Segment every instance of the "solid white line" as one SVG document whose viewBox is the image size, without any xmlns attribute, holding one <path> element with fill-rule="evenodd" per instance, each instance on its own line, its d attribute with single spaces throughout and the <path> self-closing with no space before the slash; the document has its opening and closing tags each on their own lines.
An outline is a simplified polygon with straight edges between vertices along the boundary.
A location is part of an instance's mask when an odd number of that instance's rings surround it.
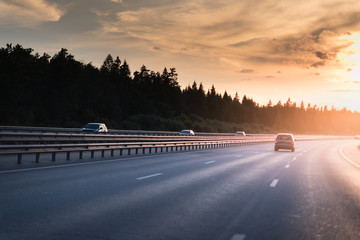
<svg viewBox="0 0 360 240">
<path fill-rule="evenodd" d="M 353 165 L 354 166 L 358 168 L 360 168 L 360 165 L 354 162 L 346 156 L 343 152 L 343 146 L 342 146 L 339 151 L 343 158 Z"/>
<path fill-rule="evenodd" d="M 237 158 L 242 157 L 242 155 L 236 155 L 238 156 L 234 156 Z"/>
<path fill-rule="evenodd" d="M 276 186 L 279 181 L 278 179 L 275 179 L 271 182 L 270 187 L 276 187 Z"/>
<path fill-rule="evenodd" d="M 205 162 L 205 164 L 211 164 L 217 162 L 215 161 L 208 161 L 210 162 Z"/>
<path fill-rule="evenodd" d="M 120 159 L 115 159 L 117 160 L 107 160 L 100 162 L 95 162 L 77 163 L 73 163 L 64 165 L 50 166 L 39 167 L 35 167 L 20 169 L 10 170 L 0 171 L 0 174 L 7 173 L 22 172 L 39 170 L 52 169 L 59 168 L 63 168 L 75 166 L 90 165 L 96 164 L 110 162 L 117 161 Z"/>
<path fill-rule="evenodd" d="M 285 168 L 289 168 L 290 166 L 288 163 L 285 167 Z"/>
<path fill-rule="evenodd" d="M 162 173 L 158 173 L 150 175 L 137 178 L 135 179 L 138 180 L 142 180 L 154 177 L 159 176 L 164 174 Z"/>
<path fill-rule="evenodd" d="M 100 160 L 93 162 L 73 163 L 69 163 L 62 165 L 51 166 L 37 167 L 33 167 L 21 169 L 8 170 L 0 171 L 0 174 L 7 173 L 23 172 L 30 171 L 41 170 L 59 168 L 64 168 L 76 166 L 91 165 L 97 164 L 101 164 L 115 162 L 127 160 L 131 158 L 132 159 L 140 159 L 148 157 L 151 157 L 149 156 L 136 156 L 132 157 L 125 157 L 117 159 L 101 160 Z"/>
<path fill-rule="evenodd" d="M 296 160 L 296 157 L 295 157 L 291 160 L 294 161 Z"/>
<path fill-rule="evenodd" d="M 246 235 L 242 234 L 236 234 L 229 240 L 244 240 L 245 239 Z"/>
</svg>

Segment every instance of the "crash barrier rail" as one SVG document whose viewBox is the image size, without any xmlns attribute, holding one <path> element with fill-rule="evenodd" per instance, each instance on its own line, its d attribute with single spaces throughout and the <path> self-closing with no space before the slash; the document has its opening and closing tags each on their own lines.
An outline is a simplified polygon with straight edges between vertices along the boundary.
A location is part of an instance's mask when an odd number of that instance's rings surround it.
<svg viewBox="0 0 360 240">
<path fill-rule="evenodd" d="M 255 134 L 244 136 L 233 136 L 235 135 L 227 136 L 159 136 L 129 135 L 118 135 L 96 134 L 90 134 L 78 133 L 74 134 L 64 133 L 44 133 L 36 132 L 32 133 L 26 132 L 0 132 L 0 145 L 13 145 L 36 144 L 65 144 L 88 143 L 113 143 L 136 142 L 159 142 L 182 141 L 198 141 L 221 140 L 244 140 L 264 138 L 274 138 L 275 134 Z M 312 140 L 325 138 L 328 139 L 332 136 L 315 136 L 297 135 L 294 137 L 298 140 Z M 339 135 L 333 138 L 339 139 Z"/>
<path fill-rule="evenodd" d="M 104 158 L 105 152 L 110 150 L 111 157 L 115 157 L 114 151 L 119 151 L 118 156 L 123 156 L 125 151 L 127 151 L 127 155 L 131 155 L 132 151 L 136 156 L 141 150 L 144 155 L 147 149 L 149 154 L 154 153 L 193 150 L 227 147 L 246 145 L 273 141 L 273 138 L 264 138 L 262 139 L 232 140 L 210 141 L 196 141 L 174 142 L 146 142 L 124 143 L 102 143 L 80 144 L 37 144 L 15 145 L 0 145 L 0 155 L 17 155 L 17 164 L 22 164 L 22 159 L 24 154 L 35 154 L 35 162 L 39 164 L 41 154 L 47 153 L 51 155 L 51 161 L 55 163 L 56 159 L 57 153 L 66 153 L 66 160 L 70 160 L 71 154 L 78 153 L 78 158 L 79 160 L 83 159 L 83 152 L 90 152 L 90 158 L 94 160 L 95 151 L 101 151 L 101 158 Z"/>
<path fill-rule="evenodd" d="M 37 132 L 33 133 L 15 132 L 0 132 L 0 145 L 41 144 L 73 143 L 98 143 L 115 142 L 119 143 L 124 142 L 137 142 L 154 141 L 158 142 L 181 141 L 192 141 L 197 140 L 197 141 L 220 140 L 235 140 L 252 138 L 267 137 L 273 137 L 273 135 L 253 135 L 245 137 L 243 136 L 151 136 L 129 135 L 118 135 L 96 134 L 79 134 L 57 133 L 41 133 Z"/>
<path fill-rule="evenodd" d="M 160 142 L 162 141 L 110 143 L 86 143 L 64 144 L 32 144 L 10 145 L 0 145 L 0 155 L 10 155 L 17 156 L 17 163 L 21 165 L 24 154 L 35 154 L 35 163 L 39 163 L 41 155 L 46 154 L 51 154 L 51 161 L 55 162 L 58 153 L 66 153 L 66 160 L 70 160 L 70 157 L 77 152 L 78 154 L 77 159 L 83 159 L 83 152 L 90 152 L 90 158 L 94 159 L 96 150 L 101 152 L 101 158 L 105 158 L 105 152 L 110 150 L 110 156 L 115 157 L 115 151 L 119 151 L 118 156 L 123 156 L 125 151 L 127 151 L 127 155 L 138 154 L 142 151 L 144 155 L 147 149 L 147 153 L 171 152 L 175 151 L 198 150 L 202 149 L 226 147 L 237 146 L 270 142 L 274 142 L 274 136 L 268 137 L 247 137 L 242 139 L 200 140 L 174 141 Z M 315 140 L 350 139 L 350 137 L 332 136 L 309 136 L 301 135 L 295 137 L 296 141 Z"/>
<path fill-rule="evenodd" d="M 37 127 L 17 126 L 0 126 L 0 132 L 14 132 L 33 133 L 37 133 L 35 132 L 42 133 L 80 133 L 80 128 L 65 128 L 43 127 Z M 163 136 L 176 136 L 180 132 L 172 131 L 158 131 L 136 130 L 123 130 L 109 129 L 109 132 L 101 134 L 108 135 L 113 135 L 113 134 L 117 135 L 121 134 L 122 135 L 140 135 Z M 234 136 L 235 133 L 208 133 L 196 132 L 195 134 L 198 136 Z"/>
</svg>

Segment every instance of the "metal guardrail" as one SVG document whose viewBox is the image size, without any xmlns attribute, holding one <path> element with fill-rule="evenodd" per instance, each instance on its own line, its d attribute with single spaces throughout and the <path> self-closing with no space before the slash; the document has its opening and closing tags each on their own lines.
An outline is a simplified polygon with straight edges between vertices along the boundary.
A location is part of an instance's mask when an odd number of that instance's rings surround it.
<svg viewBox="0 0 360 240">
<path fill-rule="evenodd" d="M 114 152 L 118 150 L 118 155 L 122 156 L 126 151 L 128 155 L 148 152 L 151 153 L 185 150 L 194 150 L 219 147 L 223 147 L 256 143 L 273 140 L 273 135 L 249 136 L 245 137 L 227 133 L 226 134 L 218 133 L 197 133 L 196 136 L 179 136 L 178 132 L 156 131 L 120 130 L 110 130 L 110 133 L 100 133 L 96 134 L 82 133 L 78 128 L 54 128 L 32 127 L 10 126 L 0 126 L 0 155 L 13 155 L 17 156 L 17 163 L 22 164 L 23 155 L 35 154 L 35 163 L 40 163 L 40 157 L 45 154 L 51 154 L 51 161 L 55 162 L 57 157 L 58 153 L 66 153 L 66 160 L 70 160 L 70 155 L 78 154 L 77 159 L 83 159 L 83 152 L 90 152 L 93 159 L 96 151 L 101 151 L 101 158 L 104 158 L 106 151 L 110 151 L 112 157 L 114 157 Z"/>
<path fill-rule="evenodd" d="M 75 134 L 65 133 L 43 133 L 37 132 L 33 133 L 11 132 L 0 132 L 0 145 L 9 144 L 7 145 L 16 144 L 27 144 L 36 143 L 40 144 L 69 143 L 84 143 L 127 142 L 154 141 L 160 142 L 163 141 L 192 141 L 196 140 L 201 141 L 201 140 L 205 141 L 219 139 L 225 139 L 229 140 L 232 139 L 236 140 L 241 139 L 248 138 L 250 137 L 236 136 L 154 136 L 132 135 L 118 135 L 96 134 L 89 134 L 79 133 Z"/>
<path fill-rule="evenodd" d="M 17 126 L 0 126 L 0 132 L 9 132 L 36 133 L 34 132 L 43 133 L 80 133 L 80 128 L 65 128 L 43 127 L 39 127 Z M 107 135 L 111 135 L 115 134 L 119 135 L 141 135 L 162 136 L 177 136 L 179 132 L 175 131 L 159 131 L 137 130 L 125 130 L 109 129 L 109 132 L 103 134 Z M 234 136 L 235 133 L 210 133 L 196 132 L 195 134 L 198 136 Z"/>
<path fill-rule="evenodd" d="M 230 140 L 200 141 L 164 142 L 144 142 L 122 143 L 101 143 L 79 144 L 36 144 L 14 145 L 0 145 L 0 155 L 17 155 L 17 164 L 21 164 L 23 155 L 26 154 L 35 154 L 35 162 L 40 163 L 40 154 L 49 153 L 52 155 L 51 159 L 54 163 L 56 160 L 56 154 L 62 152 L 66 152 L 66 160 L 70 160 L 70 154 L 76 152 L 79 154 L 78 159 L 83 159 L 83 153 L 90 150 L 91 156 L 93 160 L 95 151 L 101 151 L 101 157 L 104 159 L 105 151 L 110 150 L 111 154 L 111 157 L 114 157 L 114 151 L 119 150 L 119 156 L 123 156 L 125 150 L 130 156 L 133 149 L 136 155 L 141 151 L 144 153 L 147 148 L 148 153 L 168 152 L 188 150 L 195 150 L 213 148 L 236 146 L 273 141 L 273 138 L 267 139 Z"/>
<path fill-rule="evenodd" d="M 13 155 L 17 156 L 17 163 L 21 165 L 24 154 L 34 154 L 36 163 L 40 163 L 40 157 L 44 154 L 51 154 L 51 161 L 55 162 L 58 153 L 66 153 L 66 160 L 70 160 L 70 155 L 78 154 L 77 159 L 83 159 L 83 152 L 90 152 L 90 158 L 94 158 L 96 150 L 101 152 L 101 158 L 104 158 L 106 151 L 110 151 L 111 157 L 115 157 L 114 152 L 117 151 L 119 156 L 123 156 L 126 151 L 128 155 L 147 152 L 152 153 L 175 151 L 190 150 L 225 147 L 268 142 L 272 142 L 275 138 L 275 134 L 271 134 L 240 136 L 234 136 L 234 134 L 210 134 L 204 133 L 193 136 L 178 136 L 178 132 L 137 131 L 119 130 L 112 130 L 111 134 L 89 134 L 81 133 L 79 129 L 51 128 L 27 127 L 0 126 L 0 155 Z M 313 140 L 332 139 L 347 138 L 349 137 L 327 136 L 311 136 L 301 135 L 295 137 L 297 141 L 302 140 Z"/>
</svg>

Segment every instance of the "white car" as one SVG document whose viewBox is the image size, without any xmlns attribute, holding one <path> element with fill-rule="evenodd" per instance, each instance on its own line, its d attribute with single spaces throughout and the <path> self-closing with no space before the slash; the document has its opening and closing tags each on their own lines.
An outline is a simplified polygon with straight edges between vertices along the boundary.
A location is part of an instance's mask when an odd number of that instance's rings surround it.
<svg viewBox="0 0 360 240">
<path fill-rule="evenodd" d="M 243 131 L 237 131 L 235 134 L 235 136 L 246 136 L 245 132 Z"/>
<path fill-rule="evenodd" d="M 105 124 L 103 123 L 89 123 L 85 125 L 80 131 L 85 132 L 92 132 L 97 133 L 104 132 L 108 132 L 108 130 Z"/>
<path fill-rule="evenodd" d="M 186 136 L 194 136 L 195 135 L 193 131 L 194 130 L 183 130 L 179 132 L 179 135 Z"/>
</svg>

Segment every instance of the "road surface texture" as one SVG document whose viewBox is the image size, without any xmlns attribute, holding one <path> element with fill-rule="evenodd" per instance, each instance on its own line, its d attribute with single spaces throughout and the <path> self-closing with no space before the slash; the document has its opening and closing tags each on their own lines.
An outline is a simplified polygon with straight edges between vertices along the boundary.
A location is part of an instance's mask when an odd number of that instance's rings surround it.
<svg viewBox="0 0 360 240">
<path fill-rule="evenodd" d="M 295 152 L 285 151 L 274 152 L 272 143 L 229 148 L 144 156 L 97 162 L 90 162 L 15 170 L 0 170 L 0 239 L 8 240 L 17 239 L 121 240 L 154 239 L 208 240 L 309 239 L 360 239 L 360 151 L 356 148 L 360 141 L 351 140 L 297 141 Z"/>
</svg>

